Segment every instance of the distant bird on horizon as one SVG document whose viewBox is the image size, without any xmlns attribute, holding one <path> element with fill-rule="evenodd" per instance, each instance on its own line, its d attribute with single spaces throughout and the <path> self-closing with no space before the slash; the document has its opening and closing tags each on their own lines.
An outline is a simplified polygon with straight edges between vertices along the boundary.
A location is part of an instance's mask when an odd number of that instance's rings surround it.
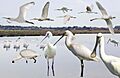
<svg viewBox="0 0 120 78">
<path fill-rule="evenodd" d="M 93 12 L 93 5 L 88 5 L 85 7 L 86 11 L 84 12 L 79 12 L 79 14 L 82 13 L 90 13 L 99 14 L 97 12 Z"/>
<path fill-rule="evenodd" d="M 48 14 L 50 2 L 47 2 L 43 8 L 42 10 L 42 14 L 40 18 L 34 18 L 30 20 L 44 21 L 55 21 L 52 19 L 48 18 Z"/>
<path fill-rule="evenodd" d="M 64 13 L 69 12 L 67 11 L 72 11 L 72 9 L 68 9 L 67 7 L 63 7 L 59 9 L 57 9 L 55 10 L 62 11 Z"/>
<path fill-rule="evenodd" d="M 76 18 L 76 17 L 69 15 L 63 15 L 65 16 L 60 16 L 57 18 L 64 18 L 64 24 L 65 24 L 69 21 L 70 21 L 71 18 Z"/>
<path fill-rule="evenodd" d="M 7 49 L 6 50 L 7 52 L 10 47 L 12 45 L 10 44 L 12 41 L 7 40 L 5 41 L 4 42 L 3 48 Z"/>
<path fill-rule="evenodd" d="M 27 3 L 21 6 L 19 10 L 19 15 L 15 18 L 8 17 L 4 17 L 2 18 L 7 19 L 7 22 L 10 23 L 12 22 L 10 21 L 14 21 L 20 23 L 25 23 L 34 24 L 34 23 L 27 20 L 25 20 L 25 19 L 27 12 L 31 7 L 32 6 L 36 4 L 34 2 L 30 2 L 28 3 Z"/>
<path fill-rule="evenodd" d="M 17 61 L 23 58 L 24 59 L 26 60 L 26 63 L 28 63 L 28 60 L 26 59 L 33 59 L 35 64 L 36 62 L 36 57 L 41 56 L 39 54 L 34 51 L 30 49 L 25 49 L 21 50 L 14 60 L 13 59 L 12 63 L 16 63 L 14 62 Z"/>
<path fill-rule="evenodd" d="M 100 3 L 96 1 L 96 3 L 98 7 L 102 14 L 102 17 L 100 18 L 95 18 L 90 20 L 90 21 L 97 20 L 105 20 L 109 29 L 109 31 L 112 33 L 110 34 L 114 34 L 114 30 L 112 26 L 113 26 L 112 23 L 112 21 L 111 20 L 115 18 L 117 17 L 115 17 L 109 16 L 107 13 L 107 12 Z"/>
</svg>

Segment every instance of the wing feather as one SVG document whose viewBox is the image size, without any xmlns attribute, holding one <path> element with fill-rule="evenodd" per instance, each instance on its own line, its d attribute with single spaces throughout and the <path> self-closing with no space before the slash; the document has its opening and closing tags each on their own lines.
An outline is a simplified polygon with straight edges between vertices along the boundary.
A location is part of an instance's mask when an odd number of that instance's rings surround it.
<svg viewBox="0 0 120 78">
<path fill-rule="evenodd" d="M 48 11 L 50 2 L 47 2 L 43 8 L 42 12 L 42 16 L 40 17 L 47 18 L 48 14 Z"/>
<path fill-rule="evenodd" d="M 24 19 L 26 16 L 26 12 L 27 14 L 28 8 L 29 10 L 31 6 L 35 5 L 35 3 L 34 2 L 30 2 L 28 3 L 27 3 L 21 6 L 19 12 L 19 16 L 16 18 L 20 19 Z"/>
<path fill-rule="evenodd" d="M 109 15 L 107 13 L 107 12 L 99 2 L 96 2 L 97 5 L 103 16 Z"/>
<path fill-rule="evenodd" d="M 109 30 L 111 33 L 112 34 L 114 34 L 114 30 L 112 26 L 113 26 L 111 21 L 112 20 L 109 19 L 105 20 L 108 26 Z"/>
</svg>

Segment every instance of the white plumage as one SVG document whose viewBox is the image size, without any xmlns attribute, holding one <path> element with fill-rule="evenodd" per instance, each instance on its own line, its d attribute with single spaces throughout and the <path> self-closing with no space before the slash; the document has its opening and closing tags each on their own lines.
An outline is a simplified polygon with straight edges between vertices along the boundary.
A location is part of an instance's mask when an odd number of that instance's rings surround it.
<svg viewBox="0 0 120 78">
<path fill-rule="evenodd" d="M 21 6 L 19 10 L 19 16 L 18 14 L 17 18 L 16 18 L 2 17 L 10 21 L 14 21 L 20 23 L 26 23 L 33 24 L 35 23 L 25 20 L 25 19 L 27 12 L 31 7 L 32 6 L 36 4 L 34 2 L 31 2 L 27 3 Z"/>
</svg>

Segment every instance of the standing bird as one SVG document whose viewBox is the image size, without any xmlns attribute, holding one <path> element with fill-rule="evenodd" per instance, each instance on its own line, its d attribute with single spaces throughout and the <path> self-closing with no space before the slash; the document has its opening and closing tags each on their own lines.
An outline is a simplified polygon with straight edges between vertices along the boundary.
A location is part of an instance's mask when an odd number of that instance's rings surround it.
<svg viewBox="0 0 120 78">
<path fill-rule="evenodd" d="M 10 20 L 8 21 L 14 21 L 20 23 L 26 23 L 33 24 L 35 23 L 25 20 L 25 19 L 28 9 L 30 9 L 31 5 L 32 6 L 36 4 L 34 2 L 30 2 L 28 3 L 27 3 L 21 6 L 19 12 L 19 16 L 18 14 L 17 18 L 15 18 L 3 17 L 4 18 L 8 20 L 6 21 Z"/>
<path fill-rule="evenodd" d="M 34 51 L 30 49 L 25 49 L 21 50 L 19 54 L 12 62 L 12 63 L 16 63 L 14 62 L 17 61 L 23 58 L 27 61 L 25 62 L 28 63 L 27 59 L 33 59 L 34 61 L 34 63 L 36 63 L 36 59 L 35 58 L 41 55 L 39 55 L 39 54 Z"/>
<path fill-rule="evenodd" d="M 110 32 L 113 34 L 114 34 L 114 30 L 112 26 L 113 26 L 111 20 L 117 17 L 113 17 L 108 15 L 106 10 L 104 9 L 100 3 L 96 1 L 96 3 L 98 7 L 102 14 L 102 17 L 100 18 L 96 18 L 89 20 L 91 21 L 96 20 L 100 20 L 98 19 L 102 20 L 101 19 L 106 21 L 107 24 Z"/>
<path fill-rule="evenodd" d="M 89 5 L 91 6 L 87 5 L 85 9 L 87 10 L 84 12 L 79 12 L 79 14 L 82 13 L 90 13 L 99 14 L 96 12 L 91 11 L 93 10 L 93 5 Z"/>
<path fill-rule="evenodd" d="M 48 67 L 47 72 L 47 76 L 49 76 L 49 59 L 52 59 L 52 64 L 51 69 L 52 67 L 52 72 L 53 76 L 55 76 L 54 69 L 54 60 L 56 53 L 56 46 L 49 42 L 43 47 L 42 45 L 43 50 L 45 53 L 45 57 L 47 61 L 47 65 Z M 52 33 L 49 31 L 48 30 L 44 38 L 41 42 L 41 43 L 47 38 L 51 39 L 50 38 L 52 37 Z"/>
<path fill-rule="evenodd" d="M 68 49 L 81 61 L 81 77 L 83 77 L 83 75 L 84 65 L 83 60 L 92 61 L 98 61 L 98 58 L 96 57 L 93 58 L 89 55 L 91 55 L 92 51 L 90 50 L 85 46 L 81 44 L 75 43 L 73 42 L 74 38 L 74 36 L 72 32 L 68 30 L 66 30 L 64 34 L 63 33 L 62 37 L 59 38 L 59 40 L 58 39 L 54 45 L 60 40 L 61 39 L 66 35 L 67 37 L 65 39 L 65 43 Z"/>
<path fill-rule="evenodd" d="M 48 20 L 46 21 L 55 21 L 52 19 L 48 18 L 48 13 L 50 2 L 47 2 L 43 8 L 42 10 L 42 14 L 40 18 L 34 18 L 30 20 L 33 20 L 44 21 Z"/>
<path fill-rule="evenodd" d="M 99 33 L 96 37 L 96 41 L 95 48 L 94 48 L 92 53 L 91 56 L 91 57 L 95 58 L 94 57 L 96 54 L 97 45 L 99 44 L 99 54 L 101 59 L 110 72 L 115 75 L 119 77 L 120 78 L 120 58 L 118 57 L 112 56 L 110 55 L 106 55 L 105 52 L 104 41 L 104 37 L 102 33 Z"/>
<path fill-rule="evenodd" d="M 10 48 L 11 44 L 10 45 L 11 41 L 4 41 L 3 49 L 4 47 L 6 50 L 7 52 L 9 48 Z"/>
<path fill-rule="evenodd" d="M 13 48 L 17 51 L 20 49 L 20 44 L 21 43 L 17 42 L 15 43 Z"/>
<path fill-rule="evenodd" d="M 62 11 L 64 12 L 62 13 L 65 13 L 69 11 L 72 11 L 72 9 L 68 9 L 67 7 L 63 7 L 59 9 L 57 9 L 55 10 Z"/>
<path fill-rule="evenodd" d="M 69 15 L 63 15 L 65 16 L 60 16 L 57 18 L 64 18 L 64 24 L 65 24 L 69 21 L 70 21 L 71 18 L 76 18 L 76 17 Z"/>
<path fill-rule="evenodd" d="M 119 42 L 110 38 L 107 43 L 109 43 L 109 41 L 115 45 L 113 46 L 118 46 Z"/>
</svg>

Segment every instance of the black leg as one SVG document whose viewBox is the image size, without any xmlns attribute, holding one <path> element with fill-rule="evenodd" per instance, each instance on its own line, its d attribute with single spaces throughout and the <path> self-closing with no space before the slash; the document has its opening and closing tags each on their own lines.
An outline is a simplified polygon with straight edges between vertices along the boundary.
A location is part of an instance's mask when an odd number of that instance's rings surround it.
<svg viewBox="0 0 120 78">
<path fill-rule="evenodd" d="M 53 76 L 55 76 L 54 69 L 54 58 L 52 61 L 52 70 Z"/>
<path fill-rule="evenodd" d="M 84 65 L 83 60 L 81 60 L 81 77 L 83 77 Z"/>
<path fill-rule="evenodd" d="M 26 62 L 27 63 L 28 63 L 27 59 Z"/>
<path fill-rule="evenodd" d="M 47 58 L 47 65 L 48 67 L 47 72 L 47 76 L 49 76 L 49 60 Z"/>
<path fill-rule="evenodd" d="M 33 57 L 34 63 L 36 63 L 36 59 L 34 58 Z"/>
</svg>

